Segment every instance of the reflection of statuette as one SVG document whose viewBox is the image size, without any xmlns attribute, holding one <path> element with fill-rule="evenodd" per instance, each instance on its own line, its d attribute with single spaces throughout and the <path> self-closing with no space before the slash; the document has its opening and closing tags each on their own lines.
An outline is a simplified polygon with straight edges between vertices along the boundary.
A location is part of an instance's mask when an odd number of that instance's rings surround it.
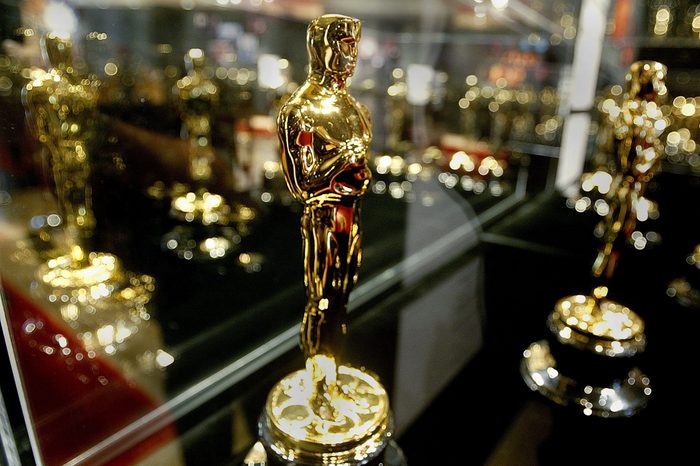
<svg viewBox="0 0 700 466">
<path fill-rule="evenodd" d="M 278 117 L 278 130 L 282 148 L 282 164 L 288 186 L 294 197 L 304 204 L 302 228 L 307 303 L 301 329 L 301 343 L 306 359 L 306 369 L 287 376 L 271 390 L 261 425 L 261 436 L 268 452 L 281 461 L 293 461 L 297 464 L 364 464 L 381 453 L 389 442 L 391 431 L 388 397 L 384 389 L 374 377 L 358 369 L 338 364 L 346 340 L 348 296 L 357 279 L 357 272 L 361 259 L 359 211 L 359 201 L 371 180 L 366 158 L 372 136 L 370 118 L 366 109 L 347 93 L 346 82 L 354 71 L 361 26 L 358 20 L 340 15 L 326 15 L 313 20 L 308 29 L 307 42 L 310 64 L 308 78 L 282 108 Z"/>
</svg>

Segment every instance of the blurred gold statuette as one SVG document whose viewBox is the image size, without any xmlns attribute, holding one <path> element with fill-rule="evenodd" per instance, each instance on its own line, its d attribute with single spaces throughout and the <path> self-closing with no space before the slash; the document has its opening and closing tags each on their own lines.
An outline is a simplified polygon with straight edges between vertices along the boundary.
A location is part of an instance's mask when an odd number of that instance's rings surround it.
<svg viewBox="0 0 700 466">
<path fill-rule="evenodd" d="M 164 236 L 162 242 L 164 249 L 175 252 L 178 256 L 187 260 L 195 259 L 202 260 L 220 259 L 235 250 L 250 221 L 256 216 L 252 208 L 238 204 L 230 205 L 223 196 L 209 191 L 213 177 L 212 166 L 215 156 L 212 140 L 212 120 L 219 104 L 220 91 L 217 86 L 205 73 L 206 56 L 202 49 L 193 48 L 186 53 L 184 59 L 188 74 L 176 82 L 175 89 L 180 117 L 182 121 L 181 137 L 188 141 L 188 173 L 193 186 L 187 187 L 177 185 L 172 189 L 171 215 L 186 224 L 178 226 Z"/>
<path fill-rule="evenodd" d="M 121 271 L 116 258 L 108 254 L 89 252 L 85 241 L 91 236 L 95 221 L 91 205 L 91 187 L 88 179 L 90 170 L 87 144 L 92 132 L 92 124 L 95 120 L 99 82 L 77 76 L 72 65 L 72 44 L 70 39 L 51 33 L 43 37 L 41 42 L 43 55 L 51 67 L 47 72 L 39 74 L 24 87 L 23 97 L 28 119 L 38 138 L 49 153 L 59 208 L 61 213 L 68 254 L 48 261 L 40 267 L 38 275 L 42 282 L 58 288 L 70 287 L 91 286 L 119 278 Z"/>
<path fill-rule="evenodd" d="M 306 359 L 306 368 L 288 375 L 275 385 L 269 395 L 261 424 L 261 438 L 266 450 L 279 461 L 303 465 L 355 465 L 364 464 L 381 454 L 389 442 L 392 432 L 388 395 L 381 384 L 369 373 L 340 363 L 346 338 L 348 296 L 356 281 L 361 258 L 360 199 L 367 189 L 370 179 L 367 158 L 372 135 L 369 112 L 347 92 L 347 81 L 355 70 L 361 27 L 359 20 L 339 15 L 324 15 L 312 21 L 308 29 L 307 42 L 310 64 L 308 78 L 282 108 L 278 116 L 278 132 L 282 149 L 282 165 L 291 194 L 304 205 L 301 227 L 305 270 L 304 279 L 308 299 L 301 327 L 301 343 Z"/>
<path fill-rule="evenodd" d="M 637 206 L 663 155 L 663 147 L 658 138 L 663 128 L 660 106 L 667 93 L 665 84 L 666 67 L 659 62 L 641 61 L 632 64 L 626 77 L 627 90 L 613 129 L 617 139 L 616 156 L 617 170 L 610 189 L 609 203 L 610 208 L 604 221 L 603 243 L 593 264 L 592 273 L 599 282 L 590 296 L 582 295 L 567 296 L 558 301 L 548 320 L 549 328 L 561 344 L 611 358 L 630 357 L 645 349 L 644 320 L 628 307 L 607 298 L 608 290 L 607 282 L 612 279 L 619 257 L 621 248 L 634 230 L 637 222 Z M 611 387 L 585 387 L 569 379 L 564 383 L 564 378 L 555 368 L 556 364 L 546 345 L 537 342 L 527 349 L 523 363 L 523 376 L 531 387 L 559 402 L 577 404 L 584 407 L 584 413 L 605 416 L 631 415 L 646 405 L 646 400 L 651 392 L 647 378 L 635 372 L 636 376 L 621 374 L 622 383 Z M 596 409 L 586 407 L 592 399 Z"/>
<path fill-rule="evenodd" d="M 51 67 L 48 71 L 37 72 L 23 90 L 22 96 L 29 124 L 49 155 L 64 235 L 64 254 L 50 257 L 38 266 L 36 276 L 41 286 L 36 291 L 52 302 L 67 303 L 61 310 L 61 314 L 69 323 L 90 320 L 95 308 L 106 309 L 117 303 L 129 313 L 133 312 L 135 319 L 148 318 L 144 306 L 150 299 L 155 286 L 153 278 L 145 275 L 136 275 L 123 269 L 118 258 L 112 254 L 91 251 L 87 244 L 95 225 L 89 180 L 90 164 L 88 147 L 94 131 L 93 125 L 96 121 L 99 81 L 77 75 L 72 64 L 72 44 L 69 38 L 50 33 L 42 37 L 41 46 L 44 57 Z"/>
</svg>

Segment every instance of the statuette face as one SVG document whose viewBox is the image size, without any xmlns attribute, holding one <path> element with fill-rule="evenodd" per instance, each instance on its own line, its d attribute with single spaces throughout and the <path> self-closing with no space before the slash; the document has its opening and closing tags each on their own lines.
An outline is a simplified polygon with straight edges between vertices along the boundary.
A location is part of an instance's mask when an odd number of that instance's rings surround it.
<svg viewBox="0 0 700 466">
<path fill-rule="evenodd" d="M 312 21 L 307 32 L 307 46 L 312 74 L 325 73 L 333 74 L 336 78 L 344 81 L 354 73 L 358 55 L 357 45 L 361 36 L 361 23 L 356 19 L 338 15 L 325 15 Z"/>
</svg>

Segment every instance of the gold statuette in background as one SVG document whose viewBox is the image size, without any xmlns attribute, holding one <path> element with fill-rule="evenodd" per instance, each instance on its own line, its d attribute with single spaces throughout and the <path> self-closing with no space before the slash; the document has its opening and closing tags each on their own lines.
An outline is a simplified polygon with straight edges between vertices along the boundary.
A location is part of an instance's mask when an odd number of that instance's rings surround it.
<svg viewBox="0 0 700 466">
<path fill-rule="evenodd" d="M 215 83 L 205 75 L 205 56 L 203 50 L 195 48 L 189 50 L 185 56 L 185 64 L 188 72 L 186 76 L 179 80 L 176 85 L 179 109 L 182 121 L 181 136 L 189 141 L 189 172 L 191 179 L 195 182 L 207 183 L 212 177 L 212 164 L 214 156 L 211 140 L 212 115 L 218 106 L 220 93 Z"/>
<path fill-rule="evenodd" d="M 91 200 L 89 145 L 97 116 L 99 81 L 78 75 L 72 65 L 72 44 L 69 38 L 50 33 L 41 38 L 42 53 L 51 67 L 48 71 L 37 71 L 23 90 L 23 100 L 29 124 L 49 154 L 62 224 L 63 242 L 57 249 L 63 252 L 40 263 L 35 274 L 39 285 L 34 292 L 59 307 L 58 312 L 70 326 L 89 335 L 103 324 L 118 330 L 120 342 L 126 339 L 149 316 L 145 306 L 150 301 L 155 285 L 154 279 L 146 275 L 137 275 L 123 269 L 118 258 L 112 254 L 92 251 L 88 245 L 95 223 Z M 25 249 L 17 252 L 16 257 L 28 263 L 37 259 L 37 252 Z"/>
<path fill-rule="evenodd" d="M 54 34 L 47 34 L 40 40 L 45 60 L 52 66 L 47 72 L 39 71 L 23 90 L 23 100 L 27 114 L 27 119 L 36 136 L 48 152 L 67 249 L 70 253 L 50 261 L 41 268 L 40 278 L 47 283 L 57 286 L 73 285 L 96 281 L 100 282 L 112 275 L 114 258 L 107 255 L 89 255 L 86 241 L 92 234 L 95 221 L 91 205 L 91 189 L 88 178 L 90 170 L 87 145 L 92 132 L 92 125 L 95 119 L 98 96 L 98 82 L 77 76 L 72 65 L 72 44 L 70 40 Z"/>
<path fill-rule="evenodd" d="M 627 92 L 614 125 L 615 136 L 618 141 L 616 153 L 617 169 L 608 201 L 610 209 L 603 226 L 603 245 L 593 265 L 593 276 L 612 278 L 619 252 L 634 230 L 638 219 L 637 211 L 647 186 L 657 170 L 664 152 L 660 136 L 666 125 L 660 107 L 667 94 L 665 83 L 666 67 L 659 62 L 641 61 L 632 64 L 626 77 L 627 85 Z"/>
<path fill-rule="evenodd" d="M 609 211 L 603 223 L 602 245 L 592 267 L 592 272 L 598 283 L 591 295 L 568 296 L 558 301 L 548 320 L 548 325 L 559 345 L 614 359 L 631 357 L 645 349 L 644 322 L 640 316 L 626 306 L 607 298 L 608 290 L 607 282 L 613 277 L 621 249 L 634 230 L 637 222 L 637 208 L 647 185 L 658 168 L 663 152 L 659 137 L 664 128 L 660 105 L 667 94 L 665 83 L 666 67 L 658 62 L 643 61 L 632 64 L 626 77 L 627 91 L 614 127 L 617 140 L 616 153 L 617 170 L 608 197 Z M 631 415 L 645 406 L 650 393 L 649 380 L 635 368 L 619 375 L 619 380 L 609 386 L 602 386 L 562 375 L 555 367 L 557 363 L 547 342 L 537 342 L 526 349 L 521 371 L 529 386 L 560 403 L 581 406 L 587 415 L 593 414 L 605 417 Z M 606 363 L 598 360 L 601 366 Z"/>
<path fill-rule="evenodd" d="M 209 191 L 213 179 L 212 166 L 215 156 L 212 140 L 212 122 L 219 103 L 220 89 L 205 73 L 206 58 L 203 50 L 194 47 L 186 53 L 184 61 L 188 72 L 175 86 L 178 102 L 178 110 L 182 122 L 181 137 L 188 141 L 188 172 L 192 186 L 184 189 L 178 185 L 172 190 L 171 215 L 185 224 L 179 225 L 165 235 L 162 240 L 163 249 L 175 252 L 182 259 L 210 260 L 222 258 L 237 249 L 243 235 L 247 233 L 248 223 L 255 218 L 255 210 L 237 203 L 229 204 L 223 196 Z"/>
<path fill-rule="evenodd" d="M 347 310 L 348 296 L 356 281 L 361 258 L 361 234 L 359 218 L 359 201 L 369 185 L 370 177 L 367 160 L 372 135 L 369 111 L 347 93 L 347 80 L 354 72 L 361 29 L 360 21 L 346 16 L 326 15 L 313 20 L 308 29 L 307 42 L 310 64 L 308 78 L 282 108 L 278 117 L 278 129 L 282 150 L 282 164 L 288 186 L 294 197 L 304 205 L 301 227 L 302 233 L 307 303 L 301 328 L 301 343 L 306 359 L 306 368 L 288 375 L 275 385 L 269 395 L 261 422 L 261 439 L 274 464 L 291 462 L 301 465 L 364 465 L 381 455 L 390 442 L 392 431 L 388 395 L 377 379 L 362 370 L 341 363 L 347 332 Z M 401 454 L 394 451 L 397 460 L 384 464 L 403 464 Z"/>
</svg>

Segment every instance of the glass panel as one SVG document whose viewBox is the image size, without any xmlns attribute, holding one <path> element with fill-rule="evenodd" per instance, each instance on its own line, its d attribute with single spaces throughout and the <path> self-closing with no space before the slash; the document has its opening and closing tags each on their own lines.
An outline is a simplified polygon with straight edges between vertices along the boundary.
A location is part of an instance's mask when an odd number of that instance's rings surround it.
<svg viewBox="0 0 700 466">
<path fill-rule="evenodd" d="M 35 457 L 46 464 L 145 463 L 157 457 L 170 465 L 185 464 L 188 444 L 176 442 L 178 422 L 221 394 L 239 389 L 244 379 L 274 362 L 297 345 L 299 320 L 305 303 L 299 228 L 301 206 L 290 195 L 281 172 L 275 119 L 280 107 L 306 76 L 305 34 L 309 20 L 328 11 L 352 15 L 363 21 L 363 36 L 351 93 L 370 110 L 373 120 L 372 185 L 362 204 L 363 263 L 350 306 L 359 315 L 373 309 L 376 302 L 419 284 L 476 246 L 481 228 L 527 198 L 551 186 L 563 125 L 579 2 L 498 1 L 478 2 L 259 0 L 102 0 L 98 2 L 43 0 L 2 3 L 3 53 L 0 57 L 0 267 L 4 300 L 4 325 L 16 366 L 17 387 L 26 406 Z M 414 413 L 400 413 L 399 419 L 407 424 Z"/>
</svg>

